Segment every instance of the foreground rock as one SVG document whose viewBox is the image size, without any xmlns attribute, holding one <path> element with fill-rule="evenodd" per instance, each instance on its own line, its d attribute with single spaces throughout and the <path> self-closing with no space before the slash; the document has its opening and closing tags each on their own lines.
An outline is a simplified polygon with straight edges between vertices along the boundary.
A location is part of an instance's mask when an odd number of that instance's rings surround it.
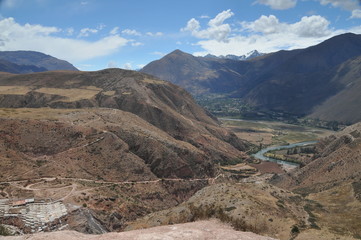
<svg viewBox="0 0 361 240">
<path fill-rule="evenodd" d="M 96 240 L 125 239 L 129 240 L 152 239 L 182 240 L 205 239 L 239 240 L 272 240 L 273 238 L 261 236 L 248 232 L 241 232 L 233 230 L 231 227 L 214 220 L 209 221 L 202 221 L 191 223 L 157 227 L 148 229 L 117 233 L 111 233 L 100 235 L 87 235 L 72 231 L 62 231 L 50 233 L 40 233 L 32 235 L 27 235 L 12 237 L 6 237 L 5 240 L 45 240 L 50 239 L 57 240 L 61 240 L 65 239 L 70 240 L 78 240 L 87 239 Z"/>
</svg>

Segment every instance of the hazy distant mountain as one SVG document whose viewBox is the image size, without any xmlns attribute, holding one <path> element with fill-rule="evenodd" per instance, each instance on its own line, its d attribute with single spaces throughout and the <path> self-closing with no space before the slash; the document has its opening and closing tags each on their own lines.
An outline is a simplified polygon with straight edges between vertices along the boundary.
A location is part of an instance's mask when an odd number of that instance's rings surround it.
<svg viewBox="0 0 361 240">
<path fill-rule="evenodd" d="M 38 67 L 33 65 L 20 65 L 4 60 L 0 60 L 0 72 L 19 73 L 25 73 L 38 72 L 47 71 L 47 69 L 42 67 Z"/>
<path fill-rule="evenodd" d="M 40 69 L 33 68 L 33 72 L 37 72 L 49 70 L 70 70 L 77 71 L 78 69 L 68 62 L 63 60 L 58 59 L 49 55 L 44 54 L 39 52 L 31 51 L 0 51 L 0 60 L 4 60 L 21 66 L 19 70 L 20 73 L 27 73 L 20 70 L 25 66 L 35 66 Z"/>
<path fill-rule="evenodd" d="M 329 120 L 339 120 L 353 122 L 361 120 L 361 113 L 354 108 L 359 105 L 350 103 L 359 102 L 361 98 L 357 91 L 352 94 L 352 100 L 346 89 L 352 78 L 353 84 L 358 85 L 360 78 L 350 76 L 358 76 L 358 61 L 354 59 L 361 55 L 361 35 L 348 33 L 334 37 L 319 44 L 305 49 L 278 52 L 264 55 L 247 61 L 243 61 L 208 57 L 195 57 L 177 50 L 157 61 L 151 62 L 140 71 L 154 75 L 162 79 L 170 81 L 184 87 L 195 95 L 214 93 L 239 98 L 250 105 L 262 109 L 289 113 L 302 116 L 314 113 L 315 116 Z M 342 95 L 333 100 L 330 98 L 342 92 Z M 339 113 L 347 110 L 349 114 L 343 114 L 340 118 Z M 316 114 L 321 111 L 324 113 Z"/>
</svg>

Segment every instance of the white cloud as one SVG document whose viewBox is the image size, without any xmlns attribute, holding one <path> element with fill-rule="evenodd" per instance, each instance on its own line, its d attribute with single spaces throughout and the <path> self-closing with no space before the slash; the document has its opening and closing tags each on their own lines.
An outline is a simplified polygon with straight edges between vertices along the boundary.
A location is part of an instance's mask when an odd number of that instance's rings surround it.
<svg viewBox="0 0 361 240">
<path fill-rule="evenodd" d="M 285 26 L 285 24 L 281 24 L 277 18 L 273 15 L 267 16 L 262 15 L 260 18 L 255 21 L 251 23 L 245 23 L 244 21 L 243 25 L 244 27 L 256 32 L 261 32 L 265 34 L 270 34 L 279 32 L 283 30 Z"/>
<path fill-rule="evenodd" d="M 199 17 L 202 19 L 207 19 L 211 18 L 207 15 L 203 15 Z"/>
<path fill-rule="evenodd" d="M 228 38 L 227 41 L 218 41 L 215 39 L 203 40 L 196 43 L 205 51 L 193 53 L 196 55 L 205 55 L 209 53 L 216 55 L 228 55 L 226 54 L 242 55 L 255 49 L 265 53 L 277 51 L 283 49 L 287 50 L 308 47 L 319 43 L 333 36 L 350 31 L 351 30 L 334 30 L 329 27 L 330 22 L 326 18 L 319 16 L 310 16 L 302 17 L 299 22 L 289 23 L 281 22 L 276 16 L 272 15 L 268 16 L 262 16 L 258 19 L 252 22 L 241 22 L 242 28 L 240 30 L 238 35 L 234 35 Z M 360 29 L 352 29 L 352 32 L 361 32 L 361 26 Z"/>
<path fill-rule="evenodd" d="M 308 16 L 302 17 L 301 21 L 294 24 L 289 25 L 291 32 L 301 37 L 323 37 L 327 36 L 331 34 L 331 30 L 329 28 L 330 22 L 326 19 L 325 18 L 318 15 L 314 16 Z"/>
<path fill-rule="evenodd" d="M 119 33 L 119 27 L 114 27 L 110 32 L 111 35 L 115 35 Z"/>
<path fill-rule="evenodd" d="M 181 31 L 188 31 L 193 32 L 191 33 L 195 35 L 198 32 L 200 28 L 200 25 L 199 20 L 198 22 L 195 18 L 191 18 L 193 19 L 190 19 L 187 23 L 186 27 L 181 29 Z"/>
<path fill-rule="evenodd" d="M 279 10 L 283 10 L 295 7 L 297 3 L 297 0 L 257 0 L 257 3 L 271 7 L 273 9 Z"/>
<path fill-rule="evenodd" d="M 131 46 L 135 46 L 133 47 L 139 46 L 143 46 L 144 44 L 140 42 L 132 41 L 131 44 Z"/>
<path fill-rule="evenodd" d="M 123 69 L 132 70 L 133 68 L 131 63 L 126 63 L 123 65 Z"/>
<path fill-rule="evenodd" d="M 82 28 L 84 29 L 81 29 L 79 35 L 78 33 L 78 37 L 87 37 L 91 34 L 95 34 L 99 31 L 96 29 L 86 28 Z"/>
<path fill-rule="evenodd" d="M 234 15 L 234 14 L 230 9 L 228 10 L 220 13 L 213 19 L 212 19 L 208 22 L 208 26 L 209 26 L 207 29 L 201 30 L 200 22 L 193 18 L 189 20 L 185 28 L 183 28 L 180 30 L 184 32 L 188 31 L 191 32 L 192 35 L 198 38 L 205 39 L 214 39 L 218 41 L 227 41 L 227 38 L 230 32 L 231 32 L 231 28 L 229 24 L 224 24 L 224 21 L 228 19 Z"/>
<path fill-rule="evenodd" d="M 329 28 L 330 22 L 326 19 L 318 15 L 302 17 L 301 21 L 291 24 L 285 23 L 281 23 L 278 18 L 273 15 L 267 16 L 262 15 L 260 18 L 253 22 L 241 22 L 244 29 L 252 32 L 261 33 L 265 35 L 274 34 L 285 34 L 289 33 L 299 37 L 322 37 L 327 36 L 331 34 L 331 30 Z"/>
<path fill-rule="evenodd" d="M 151 33 L 153 32 L 147 32 L 146 35 L 153 37 L 158 37 L 163 36 L 163 33 L 161 32 Z"/>
<path fill-rule="evenodd" d="M 351 18 L 361 18 L 361 9 L 356 9 L 352 11 L 352 15 Z"/>
<path fill-rule="evenodd" d="M 137 36 L 141 36 L 141 32 L 140 34 L 138 31 L 130 29 L 126 29 L 121 32 L 121 33 L 126 35 Z"/>
<path fill-rule="evenodd" d="M 62 30 L 55 27 L 49 27 L 38 25 L 33 25 L 29 24 L 21 25 L 15 22 L 14 18 L 8 18 L 0 20 L 0 51 L 11 50 L 30 50 L 42 52 L 74 63 L 94 58 L 111 54 L 117 51 L 130 41 L 117 35 L 104 37 L 96 41 L 88 41 L 77 39 L 73 39 L 55 36 L 56 33 L 62 32 Z"/>
</svg>

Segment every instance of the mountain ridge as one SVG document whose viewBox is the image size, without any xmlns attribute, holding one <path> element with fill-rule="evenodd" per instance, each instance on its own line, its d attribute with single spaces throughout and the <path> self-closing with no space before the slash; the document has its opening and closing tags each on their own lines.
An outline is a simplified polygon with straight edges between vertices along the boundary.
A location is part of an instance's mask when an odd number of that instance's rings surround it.
<svg viewBox="0 0 361 240">
<path fill-rule="evenodd" d="M 17 72 L 11 72 L 14 73 L 27 73 L 31 71 L 22 71 L 21 68 L 25 68 L 28 66 L 34 66 L 38 68 L 32 67 L 33 72 L 49 71 L 54 70 L 65 70 L 78 71 L 78 69 L 68 62 L 64 60 L 61 60 L 46 54 L 40 52 L 32 51 L 18 51 L 0 51 L 0 59 L 7 61 L 20 66 Z M 32 69 L 31 68 L 27 67 L 28 69 Z"/>
<path fill-rule="evenodd" d="M 347 117 L 337 119 L 336 114 L 330 115 L 317 113 L 319 105 L 326 104 L 322 109 L 331 109 L 335 101 L 326 101 L 346 89 L 344 75 L 336 74 L 341 71 L 347 71 L 346 67 L 341 67 L 347 62 L 361 55 L 361 35 L 346 33 L 329 39 L 319 44 L 303 49 L 274 52 L 246 61 L 238 61 L 227 59 L 204 58 L 196 57 L 179 51 L 175 51 L 159 60 L 149 63 L 141 71 L 182 86 L 194 95 L 198 97 L 211 94 L 220 95 L 226 98 L 238 98 L 245 104 L 262 111 L 273 111 L 295 115 L 300 117 L 309 116 L 317 116 L 329 121 L 333 120 L 354 123 L 360 118 L 354 108 L 348 111 Z M 338 99 L 344 102 L 337 105 L 338 109 L 334 112 L 340 112 L 349 100 L 345 97 Z"/>
<path fill-rule="evenodd" d="M 206 161 L 213 159 L 214 163 L 234 160 L 247 155 L 242 152 L 248 150 L 248 144 L 238 139 L 234 133 L 220 127 L 216 119 L 212 117 L 203 109 L 196 104 L 190 94 L 181 88 L 148 75 L 126 70 L 114 69 L 107 69 L 96 72 L 73 72 L 69 71 L 63 72 L 51 72 L 35 73 L 24 75 L 18 75 L 0 74 L 0 106 L 4 108 L 36 108 L 47 107 L 59 109 L 97 108 L 114 108 L 134 114 L 168 134 L 175 139 L 189 143 L 203 151 Z M 152 154 L 141 145 L 134 148 L 147 155 Z M 191 160 L 198 161 L 196 157 Z"/>
</svg>

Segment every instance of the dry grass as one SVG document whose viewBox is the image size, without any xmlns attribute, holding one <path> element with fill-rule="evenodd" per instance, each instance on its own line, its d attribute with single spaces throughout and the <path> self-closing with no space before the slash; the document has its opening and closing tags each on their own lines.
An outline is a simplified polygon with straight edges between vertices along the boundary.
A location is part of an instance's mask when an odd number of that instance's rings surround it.
<svg viewBox="0 0 361 240">
<path fill-rule="evenodd" d="M 317 222 L 321 228 L 327 227 L 331 232 L 336 234 L 345 235 L 350 235 L 358 239 L 361 239 L 361 218 L 359 214 L 356 214 L 361 212 L 361 202 L 356 199 L 352 185 L 348 183 L 319 193 L 311 194 L 308 198 L 319 203 L 323 206 L 322 209 L 314 209 L 313 214 L 317 216 Z"/>
<path fill-rule="evenodd" d="M 41 88 L 36 90 L 36 92 L 44 93 L 46 94 L 57 95 L 62 96 L 66 98 L 66 99 L 62 101 L 70 102 L 85 99 L 89 99 L 93 97 L 101 91 L 102 89 L 97 88 L 92 86 L 89 86 L 85 88 L 59 89 L 61 88 Z"/>
<path fill-rule="evenodd" d="M 0 108 L 0 118 L 6 118 L 27 119 L 46 119 L 51 120 L 56 119 L 60 116 L 71 112 L 78 111 L 80 110 L 68 109 L 62 109 L 40 108 L 30 108 L 32 109 L 26 108 Z"/>
<path fill-rule="evenodd" d="M 37 87 L 27 86 L 0 86 L 0 95 L 5 94 L 10 95 L 8 94 L 17 95 L 24 95 L 31 91 L 35 91 L 41 93 L 62 96 L 66 98 L 64 101 L 69 102 L 76 101 L 84 99 L 89 99 L 93 97 L 101 91 L 103 90 L 103 89 L 93 86 L 87 86 L 83 88 L 72 88 L 68 89 L 54 88 L 44 88 L 34 89 Z M 107 91 L 103 94 L 110 96 L 114 95 L 116 91 Z"/>
<path fill-rule="evenodd" d="M 113 96 L 115 93 L 115 91 L 105 91 L 101 93 L 105 94 L 103 95 L 109 96 Z"/>
<path fill-rule="evenodd" d="M 1 96 L 3 94 L 22 95 L 24 95 L 30 91 L 31 91 L 31 88 L 27 86 L 0 86 L 0 92 Z"/>
<path fill-rule="evenodd" d="M 143 82 L 154 84 L 165 84 L 165 82 L 160 80 L 158 80 L 146 78 L 142 80 L 144 81 Z"/>
</svg>

